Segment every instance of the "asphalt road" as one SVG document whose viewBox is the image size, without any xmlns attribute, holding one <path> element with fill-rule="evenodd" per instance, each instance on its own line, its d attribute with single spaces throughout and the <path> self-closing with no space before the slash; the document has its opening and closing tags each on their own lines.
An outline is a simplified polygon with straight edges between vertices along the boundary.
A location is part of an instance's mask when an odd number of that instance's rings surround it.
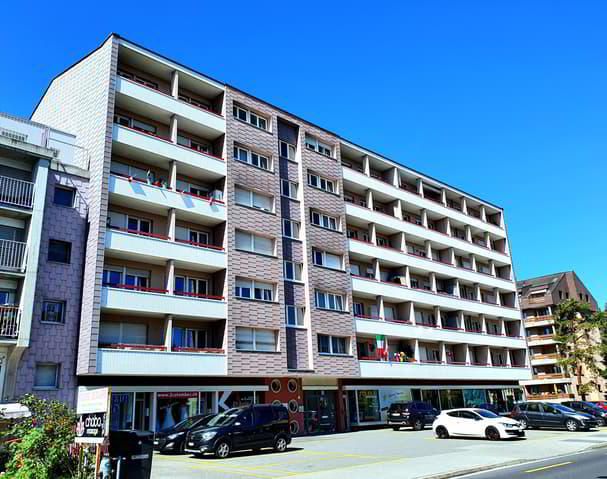
<svg viewBox="0 0 607 479">
<path fill-rule="evenodd" d="M 562 456 L 551 459 L 524 464 L 517 466 L 491 470 L 486 472 L 460 476 L 461 479 L 467 478 L 482 479 L 510 479 L 514 478 L 539 479 L 607 479 L 607 449 L 601 448 L 579 453 Z"/>
</svg>

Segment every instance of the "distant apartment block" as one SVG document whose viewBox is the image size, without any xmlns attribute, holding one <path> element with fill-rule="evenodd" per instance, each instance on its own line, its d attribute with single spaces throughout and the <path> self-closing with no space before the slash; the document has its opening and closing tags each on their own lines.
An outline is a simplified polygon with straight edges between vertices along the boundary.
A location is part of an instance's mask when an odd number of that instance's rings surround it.
<svg viewBox="0 0 607 479">
<path fill-rule="evenodd" d="M 422 399 L 442 408 L 492 403 L 504 411 L 523 396 L 518 382 L 531 377 L 503 209 L 406 167 L 231 86 L 211 78 L 114 34 L 103 45 L 53 79 L 31 118 L 74 134 L 89 154 L 88 218 L 77 366 L 79 386 L 112 385 L 112 426 L 121 428 L 159 429 L 191 415 L 253 402 L 281 402 L 289 405 L 294 434 L 351 428 L 382 423 L 388 403 L 396 399 Z"/>
<path fill-rule="evenodd" d="M 573 399 L 581 399 L 577 389 L 577 377 L 572 376 L 557 363 L 562 358 L 563 352 L 554 337 L 555 331 L 554 311 L 558 304 L 571 298 L 589 304 L 594 311 L 598 309 L 596 301 L 590 292 L 575 273 L 571 271 L 533 278 L 517 282 L 523 315 L 533 374 L 532 380 L 522 382 L 526 390 L 528 399 L 552 400 L 556 401 Z M 598 378 L 599 390 L 588 396 L 587 400 L 605 400 L 605 380 Z M 601 334 L 597 330 L 595 336 L 596 342 L 601 340 Z M 587 373 L 584 369 L 584 381 L 588 380 Z"/>
</svg>

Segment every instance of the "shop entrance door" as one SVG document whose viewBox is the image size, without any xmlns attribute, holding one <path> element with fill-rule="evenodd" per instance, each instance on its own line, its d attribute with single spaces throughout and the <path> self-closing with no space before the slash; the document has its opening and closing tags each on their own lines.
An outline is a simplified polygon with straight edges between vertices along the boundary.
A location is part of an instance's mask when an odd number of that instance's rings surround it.
<svg viewBox="0 0 607 479">
<path fill-rule="evenodd" d="M 331 433 L 336 431 L 336 403 L 337 391 L 331 390 L 309 390 L 304 392 L 304 430 L 306 434 Z"/>
</svg>

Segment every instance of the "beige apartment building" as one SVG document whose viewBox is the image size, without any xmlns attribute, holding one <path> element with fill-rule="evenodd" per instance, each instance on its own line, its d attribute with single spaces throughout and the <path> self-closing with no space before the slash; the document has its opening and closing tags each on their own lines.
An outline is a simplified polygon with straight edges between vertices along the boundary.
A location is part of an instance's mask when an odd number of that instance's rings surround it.
<svg viewBox="0 0 607 479">
<path fill-rule="evenodd" d="M 577 390 L 577 378 L 571 375 L 557 363 L 562 356 L 562 350 L 554 339 L 555 327 L 553 313 L 556 306 L 567 299 L 575 299 L 589 304 L 595 312 L 598 308 L 596 300 L 573 270 L 524 280 L 517 282 L 533 373 L 532 379 L 521 383 L 525 388 L 528 399 L 557 401 L 581 398 Z M 594 377 L 598 384 L 598 390 L 587 396 L 586 400 L 605 400 L 605 380 L 599 377 Z M 589 372 L 584 369 L 584 382 L 590 379 Z M 596 330 L 595 341 L 601 341 L 601 334 Z M 596 360 L 602 362 L 602 357 Z"/>
</svg>

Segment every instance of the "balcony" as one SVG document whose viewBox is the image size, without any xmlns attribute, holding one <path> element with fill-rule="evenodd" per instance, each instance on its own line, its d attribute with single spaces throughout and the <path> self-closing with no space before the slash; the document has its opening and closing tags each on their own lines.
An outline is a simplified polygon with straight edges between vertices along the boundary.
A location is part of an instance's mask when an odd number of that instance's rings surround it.
<svg viewBox="0 0 607 479">
<path fill-rule="evenodd" d="M 183 121 L 195 124 L 197 129 L 201 130 L 205 135 L 214 136 L 218 136 L 225 133 L 226 129 L 226 123 L 225 118 L 209 110 L 171 96 L 153 88 L 123 77 L 118 76 L 116 83 L 116 90 L 117 94 L 123 96 L 127 102 L 132 102 L 143 103 L 151 106 L 163 114 L 176 115 Z"/>
<path fill-rule="evenodd" d="M 554 334 L 544 334 L 540 335 L 531 335 L 527 336 L 527 342 L 529 346 L 536 346 L 548 344 L 555 344 L 556 342 Z"/>
<path fill-rule="evenodd" d="M 397 362 L 370 360 L 359 360 L 361 378 L 411 379 L 456 380 L 468 380 L 515 381 L 528 379 L 531 375 L 530 370 L 524 367 L 495 367 L 466 364 L 459 364 L 436 362 Z"/>
<path fill-rule="evenodd" d="M 0 176 L 0 206 L 16 207 L 22 209 L 32 209 L 34 196 L 34 183 L 10 177 Z"/>
<path fill-rule="evenodd" d="M 533 380 L 547 380 L 562 379 L 566 378 L 565 374 L 561 373 L 540 373 L 538 374 L 534 374 L 532 377 Z"/>
<path fill-rule="evenodd" d="M 113 203 L 136 209 L 164 214 L 169 209 L 175 209 L 180 217 L 187 221 L 198 222 L 203 222 L 208 225 L 215 225 L 226 220 L 226 208 L 224 202 L 210 198 L 173 190 L 160 186 L 153 185 L 141 180 L 115 174 L 111 174 L 109 180 L 109 191 Z"/>
<path fill-rule="evenodd" d="M 544 315 L 540 316 L 529 316 L 524 319 L 525 325 L 532 326 L 539 326 L 551 324 L 554 322 L 554 316 L 550 315 Z"/>
<path fill-rule="evenodd" d="M 200 151 L 173 143 L 167 139 L 135 129 L 120 125 L 114 124 L 113 129 L 114 153 L 134 159 L 159 165 L 166 170 L 168 161 L 175 160 L 179 163 L 179 170 L 185 175 L 199 178 L 201 169 L 210 182 L 226 176 L 226 165 L 223 159 Z"/>
<path fill-rule="evenodd" d="M 362 173 L 346 166 L 343 170 L 343 175 L 344 181 L 350 181 L 366 189 L 370 188 L 374 190 L 385 192 L 395 198 L 403 200 L 407 203 L 422 209 L 433 211 L 441 215 L 450 217 L 458 221 L 489 232 L 501 237 L 505 236 L 504 230 L 500 227 L 490 222 L 486 222 L 471 215 L 467 215 L 457 209 L 448 207 L 442 204 L 420 196 L 414 188 L 404 187 L 398 188 L 382 180 L 366 176 Z"/>
<path fill-rule="evenodd" d="M 5 340 L 13 340 L 18 338 L 21 315 L 21 310 L 16 306 L 0 306 L 0 341 Z"/>
<path fill-rule="evenodd" d="M 0 270 L 20 273 L 25 270 L 25 261 L 27 248 L 27 244 L 23 242 L 8 240 L 4 239 L 0 239 Z"/>
<path fill-rule="evenodd" d="M 183 318 L 204 319 L 225 319 L 227 314 L 226 302 L 223 297 L 203 295 L 171 295 L 165 290 L 150 288 L 142 288 L 125 285 L 103 286 L 101 297 L 101 307 L 108 312 L 129 313 L 136 315 L 154 315 L 163 316 L 168 314 Z"/>
<path fill-rule="evenodd" d="M 131 349 L 101 348 L 97 349 L 97 373 L 104 375 L 168 376 L 227 376 L 227 358 L 223 351 L 219 350 L 212 352 L 203 351 L 193 352 L 170 352 L 164 351 L 160 348 L 155 349 L 135 348 Z"/>
<path fill-rule="evenodd" d="M 483 303 L 479 301 L 465 299 L 450 295 L 435 293 L 431 291 L 419 289 L 409 288 L 404 285 L 390 282 L 385 282 L 363 277 L 352 275 L 352 281 L 353 291 L 356 293 L 361 293 L 375 297 L 378 296 L 383 296 L 386 301 L 399 303 L 405 301 L 411 301 L 428 306 L 438 306 L 453 310 L 461 310 L 496 317 L 502 317 L 516 320 L 520 319 L 520 310 L 513 308 Z"/>
<path fill-rule="evenodd" d="M 114 257 L 125 259 L 134 259 L 138 261 L 159 264 L 164 263 L 169 259 L 174 259 L 176 267 L 181 268 L 214 273 L 227 267 L 227 258 L 223 248 L 210 245 L 205 245 L 183 241 L 170 241 L 167 236 L 154 235 L 137 231 L 113 228 L 107 230 L 105 238 L 105 249 Z"/>
<path fill-rule="evenodd" d="M 552 353 L 550 354 L 536 354 L 531 356 L 531 364 L 534 366 L 538 366 L 542 365 L 553 364 L 557 362 L 560 357 L 557 353 Z"/>
</svg>

